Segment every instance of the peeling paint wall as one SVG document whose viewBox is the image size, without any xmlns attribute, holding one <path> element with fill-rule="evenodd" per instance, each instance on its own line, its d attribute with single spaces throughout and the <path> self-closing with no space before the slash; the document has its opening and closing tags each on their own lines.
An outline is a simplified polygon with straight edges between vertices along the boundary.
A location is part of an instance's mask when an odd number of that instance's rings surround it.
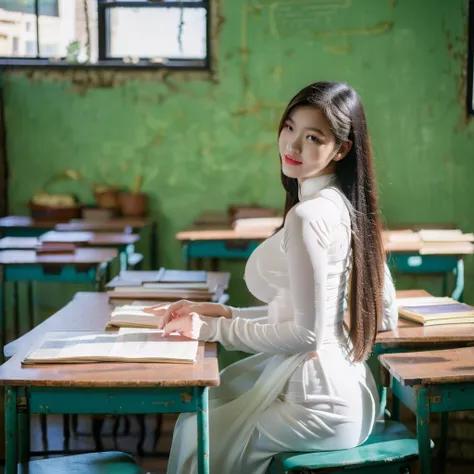
<svg viewBox="0 0 474 474">
<path fill-rule="evenodd" d="M 275 128 L 285 104 L 299 88 L 315 80 L 345 80 L 356 88 L 364 100 L 373 137 L 384 217 L 389 222 L 453 222 L 467 231 L 474 231 L 473 194 L 474 161 L 471 156 L 474 126 L 465 119 L 464 101 L 465 89 L 466 16 L 464 0 L 397 0 L 293 0 L 288 2 L 264 0 L 222 0 L 222 15 L 216 14 L 215 44 L 218 48 L 214 75 L 92 72 L 9 72 L 4 75 L 9 158 L 12 175 L 10 185 L 11 212 L 24 214 L 29 197 L 54 172 L 71 166 L 95 181 L 131 186 L 136 173 L 145 175 L 144 190 L 150 194 L 152 210 L 160 216 L 160 262 L 168 266 L 181 266 L 180 246 L 174 241 L 174 233 L 187 226 L 202 209 L 225 209 L 229 203 L 253 203 L 281 207 L 283 203 L 277 158 Z M 229 264 L 234 273 L 232 295 L 243 295 L 242 264 Z M 467 264 L 467 299 L 474 301 L 474 267 L 470 259 Z M 87 202 L 93 200 L 90 191 L 76 184 L 73 189 Z"/>
</svg>

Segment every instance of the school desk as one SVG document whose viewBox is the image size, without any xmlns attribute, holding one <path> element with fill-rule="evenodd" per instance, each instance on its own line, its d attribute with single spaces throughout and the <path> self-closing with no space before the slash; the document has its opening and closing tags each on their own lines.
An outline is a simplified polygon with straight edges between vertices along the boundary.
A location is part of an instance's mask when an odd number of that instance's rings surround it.
<svg viewBox="0 0 474 474">
<path fill-rule="evenodd" d="M 396 330 L 381 332 L 377 335 L 375 347 L 372 355 L 368 362 L 372 368 L 375 375 L 380 374 L 379 357 L 385 354 L 401 353 L 441 349 L 457 348 L 469 346 L 474 346 L 474 324 L 462 324 L 431 326 L 426 326 L 404 319 L 400 317 Z M 439 453 L 443 457 L 447 454 L 448 425 L 448 413 L 442 413 L 440 417 L 440 440 Z M 423 290 L 399 290 L 396 298 L 405 298 L 433 296 Z M 387 398 L 387 388 L 380 380 L 376 380 L 378 386 L 381 405 L 381 412 L 384 412 Z M 397 422 L 400 418 L 400 405 L 398 397 L 392 397 L 391 418 Z"/>
<path fill-rule="evenodd" d="M 431 474 L 430 463 L 430 413 L 446 414 L 455 411 L 474 410 L 474 347 L 392 354 L 385 354 L 380 357 L 381 364 L 384 369 L 384 376 L 387 386 L 391 377 L 392 393 L 416 415 L 420 462 L 422 474 Z"/>
<path fill-rule="evenodd" d="M 35 251 L 27 250 L 8 250 L 0 251 L 0 323 L 2 355 L 6 340 L 5 282 L 13 282 L 14 312 L 15 336 L 19 337 L 19 314 L 18 287 L 17 282 L 49 282 L 90 283 L 95 285 L 97 291 L 103 291 L 105 281 L 109 278 L 108 271 L 109 265 L 117 257 L 117 250 L 113 249 L 87 248 L 78 248 L 74 254 L 59 254 L 37 255 Z M 34 326 L 32 293 L 29 293 L 29 321 L 30 327 Z"/>
<path fill-rule="evenodd" d="M 139 236 L 135 234 L 113 233 L 75 232 L 65 232 L 47 231 L 39 237 L 5 237 L 0 239 L 0 250 L 34 250 L 40 242 L 66 242 L 76 244 L 77 246 L 107 248 L 114 248 L 118 250 L 120 262 L 120 270 L 127 270 L 129 266 L 129 257 L 134 254 L 134 245 L 139 240 Z"/>
<path fill-rule="evenodd" d="M 261 241 L 271 236 L 275 232 L 274 228 L 260 228 L 241 230 L 233 229 L 231 219 L 223 213 L 206 213 L 198 219 L 195 224 L 176 234 L 176 239 L 182 243 L 183 258 L 187 268 L 203 268 L 203 259 L 210 259 L 212 271 L 219 271 L 220 260 L 229 259 L 247 260 Z M 474 246 L 468 242 L 453 242 L 440 244 L 392 243 L 386 245 L 386 250 L 389 254 L 388 261 L 391 267 L 399 273 L 441 275 L 443 276 L 442 294 L 448 294 L 448 276 L 452 273 L 455 277 L 455 284 L 452 293 L 452 297 L 462 301 L 464 289 L 464 256 L 474 253 Z"/>
<path fill-rule="evenodd" d="M 38 237 L 45 232 L 54 229 L 56 225 L 60 223 L 60 221 L 37 221 L 28 216 L 7 216 L 0 219 L 0 237 Z"/>
<path fill-rule="evenodd" d="M 149 228 L 149 246 L 149 268 L 151 269 L 159 267 L 157 251 L 158 247 L 157 220 L 153 217 L 137 218 L 129 218 L 121 217 L 98 221 L 78 219 L 74 219 L 66 223 L 57 224 L 54 229 L 61 232 L 65 231 L 74 232 L 82 231 L 95 232 L 111 232 L 138 233 L 142 239 L 145 229 Z"/>
<path fill-rule="evenodd" d="M 30 413 L 49 414 L 148 414 L 197 412 L 198 464 L 198 474 L 209 474 L 208 387 L 219 385 L 219 374 L 216 353 L 216 345 L 200 343 L 197 361 L 193 364 L 112 363 L 40 365 L 23 368 L 21 362 L 31 350 L 32 346 L 47 331 L 64 330 L 66 323 L 69 330 L 103 330 L 110 314 L 106 294 L 86 294 L 76 298 L 59 312 L 16 342 L 13 358 L 0 367 L 0 384 L 6 386 L 6 474 L 16 473 L 17 462 L 27 460 L 30 454 L 29 439 L 29 417 Z"/>
<path fill-rule="evenodd" d="M 101 232 L 101 233 L 85 231 L 69 232 L 50 231 L 38 237 L 40 242 L 66 242 L 73 243 L 79 246 L 113 248 L 117 249 L 119 253 L 120 265 L 120 270 L 127 270 L 128 266 L 128 257 L 134 253 L 134 245 L 140 239 L 139 235 L 135 234 Z"/>
<path fill-rule="evenodd" d="M 68 231 L 116 232 L 127 233 L 138 233 L 141 235 L 146 228 L 150 228 L 150 269 L 159 267 L 157 251 L 158 246 L 157 239 L 157 220 L 151 217 L 141 218 L 114 218 L 98 222 L 79 219 L 74 219 L 66 223 L 57 221 L 37 221 L 28 216 L 8 216 L 0 219 L 0 237 L 38 237 L 49 230 Z"/>
</svg>

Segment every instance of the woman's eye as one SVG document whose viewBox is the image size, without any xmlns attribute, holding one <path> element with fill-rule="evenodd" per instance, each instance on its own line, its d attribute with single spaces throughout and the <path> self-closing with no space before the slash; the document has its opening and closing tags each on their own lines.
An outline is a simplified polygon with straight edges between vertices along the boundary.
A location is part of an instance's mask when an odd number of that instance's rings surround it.
<svg viewBox="0 0 474 474">
<path fill-rule="evenodd" d="M 315 136 L 310 135 L 307 137 L 309 141 L 311 141 L 315 143 L 319 143 L 319 141 L 317 137 Z"/>
<path fill-rule="evenodd" d="M 293 128 L 291 124 L 286 124 L 286 127 L 288 131 L 293 131 Z"/>
</svg>

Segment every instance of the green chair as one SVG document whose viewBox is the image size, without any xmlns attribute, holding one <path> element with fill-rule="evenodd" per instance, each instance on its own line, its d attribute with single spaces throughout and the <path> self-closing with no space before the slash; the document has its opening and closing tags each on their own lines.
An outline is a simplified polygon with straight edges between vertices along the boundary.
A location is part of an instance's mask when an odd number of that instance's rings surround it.
<svg viewBox="0 0 474 474">
<path fill-rule="evenodd" d="M 402 424 L 392 421 L 378 421 L 373 432 L 365 443 L 358 447 L 339 451 L 327 451 L 304 453 L 300 452 L 288 453 L 280 453 L 274 457 L 268 469 L 266 474 L 284 474 L 292 472 L 307 473 L 315 473 L 329 472 L 333 474 L 343 473 L 360 474 L 410 474 L 410 465 L 418 456 L 418 442 L 416 437 Z"/>
<path fill-rule="evenodd" d="M 36 460 L 19 464 L 18 469 L 18 474 L 117 474 L 144 474 L 144 471 L 138 466 L 130 455 L 120 452 L 105 452 L 101 453 L 94 453 Z"/>
</svg>

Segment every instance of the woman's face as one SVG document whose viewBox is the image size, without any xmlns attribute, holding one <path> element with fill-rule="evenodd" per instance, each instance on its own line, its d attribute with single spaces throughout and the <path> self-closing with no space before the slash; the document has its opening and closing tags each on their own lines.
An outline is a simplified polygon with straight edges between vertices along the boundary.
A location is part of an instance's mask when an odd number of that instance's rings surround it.
<svg viewBox="0 0 474 474">
<path fill-rule="evenodd" d="M 335 172 L 335 162 L 341 159 L 346 155 L 350 148 L 350 142 L 346 142 L 349 146 L 343 144 L 340 148 L 336 147 L 336 142 L 334 134 L 326 117 L 320 109 L 313 106 L 300 106 L 293 110 L 287 119 L 279 137 L 279 151 L 284 175 L 290 178 L 297 178 L 300 182 L 315 176 Z"/>
</svg>

